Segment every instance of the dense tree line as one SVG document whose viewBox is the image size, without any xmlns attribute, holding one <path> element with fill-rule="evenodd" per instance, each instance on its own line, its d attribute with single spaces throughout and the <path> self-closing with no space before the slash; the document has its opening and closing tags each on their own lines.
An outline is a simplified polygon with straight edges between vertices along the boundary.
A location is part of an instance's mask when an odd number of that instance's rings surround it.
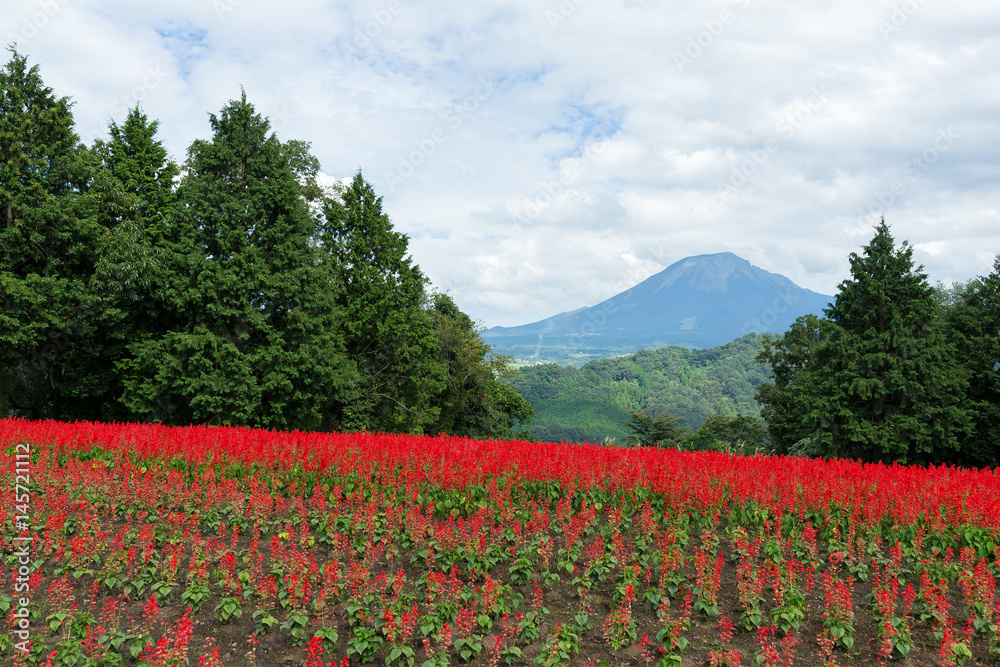
<svg viewBox="0 0 1000 667">
<path fill-rule="evenodd" d="M 884 219 L 861 254 L 850 255 L 851 278 L 842 282 L 834 302 L 823 317 L 800 317 L 784 336 L 766 339 L 759 360 L 772 366 L 772 380 L 759 386 L 757 395 L 774 450 L 782 452 L 910 463 L 954 463 L 977 466 L 1000 466 L 1000 256 L 991 274 L 947 290 L 931 286 L 921 268 L 913 265 L 912 248 L 905 240 L 898 248 Z"/>
<path fill-rule="evenodd" d="M 107 139 L 85 147 L 76 135 L 70 100 L 55 96 L 24 56 L 15 52 L 0 74 L 0 387 L 0 414 L 72 419 L 157 421 L 172 424 L 246 425 L 271 428 L 424 432 L 490 437 L 509 436 L 533 415 L 532 407 L 506 383 L 509 359 L 492 354 L 472 322 L 446 294 L 431 293 L 426 278 L 407 254 L 407 236 L 395 231 L 378 197 L 359 172 L 347 187 L 325 188 L 318 184 L 319 164 L 304 141 L 280 141 L 244 94 L 210 117 L 212 138 L 193 142 L 182 165 L 174 164 L 156 135 L 159 127 L 136 106 L 121 123 L 111 122 Z"/>
</svg>

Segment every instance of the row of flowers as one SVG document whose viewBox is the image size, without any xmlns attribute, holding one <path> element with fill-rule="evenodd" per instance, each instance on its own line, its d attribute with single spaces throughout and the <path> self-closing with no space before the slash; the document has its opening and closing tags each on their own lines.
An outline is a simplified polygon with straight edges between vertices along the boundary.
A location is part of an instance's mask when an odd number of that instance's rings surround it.
<svg viewBox="0 0 1000 667">
<path fill-rule="evenodd" d="M 824 509 L 834 505 L 870 524 L 885 520 L 903 523 L 922 521 L 1000 528 L 1000 472 L 996 469 L 971 470 L 945 466 L 927 468 L 773 456 L 733 457 L 723 453 L 684 452 L 673 450 L 608 448 L 594 445 L 574 446 L 552 443 L 500 442 L 441 436 L 436 437 L 395 434 L 277 432 L 234 427 L 198 427 L 174 428 L 153 424 L 116 424 L 0 419 L 0 447 L 27 440 L 60 451 L 85 451 L 95 445 L 107 450 L 125 452 L 140 459 L 174 458 L 194 465 L 225 461 L 268 470 L 309 472 L 387 482 L 396 487 L 427 485 L 443 489 L 459 489 L 514 477 L 519 483 L 556 482 L 568 489 L 647 490 L 662 495 L 669 506 L 676 509 L 714 505 L 719 502 L 752 503 L 776 511 Z"/>
<path fill-rule="evenodd" d="M 0 507 L 3 538 L 0 576 L 11 585 L 0 597 L 11 633 L 0 642 L 2 656 L 20 664 L 95 665 L 278 664 L 277 656 L 300 655 L 310 666 L 327 665 L 566 664 L 826 664 L 933 655 L 939 665 L 968 664 L 998 656 L 997 527 L 985 505 L 999 501 L 993 471 L 925 469 L 802 460 L 382 435 L 287 434 L 224 428 L 165 429 L 159 426 L 74 424 L 4 420 L 0 435 L 8 460 L 0 483 L 15 486 L 14 446 L 31 445 L 31 525 L 19 528 L 14 507 Z M 28 654 L 15 647 L 17 566 L 15 540 L 29 540 L 32 642 Z M 240 649 L 217 640 L 240 635 Z M 928 503 L 918 511 L 901 507 L 919 499 Z M 870 500 L 866 507 L 854 500 L 852 490 Z"/>
</svg>

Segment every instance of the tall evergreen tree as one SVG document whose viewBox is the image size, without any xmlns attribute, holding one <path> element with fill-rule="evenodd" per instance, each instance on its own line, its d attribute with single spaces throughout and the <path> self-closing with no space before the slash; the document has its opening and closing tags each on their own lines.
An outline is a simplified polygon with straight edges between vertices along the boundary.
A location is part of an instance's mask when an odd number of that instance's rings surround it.
<svg viewBox="0 0 1000 667">
<path fill-rule="evenodd" d="M 140 416 L 170 423 L 238 424 L 276 428 L 316 428 L 352 382 L 353 364 L 345 359 L 331 280 L 310 243 L 316 230 L 285 148 L 269 130 L 269 122 L 257 114 L 244 96 L 209 118 L 214 134 L 212 141 L 195 141 L 190 148 L 183 179 L 177 191 L 178 204 L 167 226 L 168 268 L 164 276 L 163 304 L 175 320 L 170 329 L 133 345 L 134 359 L 127 368 L 125 403 Z"/>
<path fill-rule="evenodd" d="M 957 347 L 957 361 L 969 372 L 968 406 L 972 415 L 973 432 L 963 444 L 961 460 L 966 464 L 981 466 L 1000 466 L 1000 256 L 996 257 L 992 274 L 971 281 L 957 290 L 958 300 L 949 310 L 947 322 L 951 338 Z"/>
<path fill-rule="evenodd" d="M 884 219 L 861 256 L 853 252 L 850 257 L 852 279 L 843 281 L 833 304 L 826 312 L 830 324 L 806 358 L 784 367 L 785 360 L 773 351 L 762 359 L 777 367 L 776 376 L 790 370 L 790 376 L 775 383 L 779 391 L 761 396 L 770 402 L 763 414 L 773 419 L 777 410 L 787 411 L 781 418 L 779 433 L 786 443 L 799 437 L 812 443 L 805 450 L 830 456 L 913 463 L 955 461 L 969 428 L 969 415 L 963 404 L 967 381 L 964 371 L 954 363 L 954 346 L 947 341 L 938 321 L 935 295 L 920 267 L 913 266 L 911 246 L 905 241 L 898 250 Z"/>
<path fill-rule="evenodd" d="M 324 254 L 324 261 L 340 279 L 336 299 L 343 316 L 343 329 L 347 355 L 357 364 L 360 376 L 356 391 L 339 416 L 344 429 L 422 432 L 438 418 L 439 409 L 433 398 L 443 389 L 445 368 L 438 360 L 433 318 L 423 309 L 426 279 L 407 254 L 408 238 L 394 230 L 391 221 L 382 209 L 382 201 L 359 172 L 345 189 L 325 199 L 318 246 Z"/>
<path fill-rule="evenodd" d="M 159 121 L 149 119 L 137 105 L 129 111 L 121 125 L 113 121 L 109 125 L 110 140 L 106 142 L 100 142 L 95 148 L 102 160 L 102 166 L 106 173 L 117 181 L 123 193 L 131 198 L 129 207 L 121 213 L 121 220 L 136 219 L 158 239 L 164 232 L 164 225 L 176 199 L 174 180 L 179 176 L 179 168 L 169 156 L 161 141 L 156 138 L 159 126 Z"/>
<path fill-rule="evenodd" d="M 176 204 L 175 179 L 180 171 L 156 136 L 159 122 L 149 120 L 138 106 L 130 110 L 122 126 L 112 121 L 109 126 L 110 141 L 95 144 L 95 152 L 101 161 L 89 193 L 94 217 L 108 232 L 103 240 L 97 271 L 98 287 L 109 293 L 120 295 L 135 305 L 148 306 L 148 293 L 165 259 L 166 222 Z M 150 313 L 142 311 L 142 319 L 148 321 Z"/>
<path fill-rule="evenodd" d="M 761 416 L 766 423 L 772 449 L 779 453 L 813 453 L 812 444 L 802 426 L 803 398 L 810 396 L 810 389 L 815 381 L 813 367 L 818 347 L 832 336 L 837 328 L 830 320 L 812 315 L 798 317 L 784 336 L 776 337 L 768 335 L 763 336 L 763 348 L 757 358 L 758 362 L 770 364 L 772 381 L 758 385 L 755 398 L 761 406 Z"/>
<path fill-rule="evenodd" d="M 70 100 L 56 97 L 44 84 L 36 66 L 28 67 L 26 58 L 12 49 L 12 57 L 0 73 L 0 411 L 13 410 L 27 416 L 62 416 L 64 407 L 100 391 L 78 373 L 80 354 L 93 347 L 90 342 L 101 307 L 88 285 L 93 274 L 100 228 L 80 211 L 92 170 L 92 162 L 75 133 Z"/>
<path fill-rule="evenodd" d="M 124 393 L 119 367 L 129 357 L 128 346 L 145 334 L 164 331 L 163 312 L 156 307 L 157 280 L 165 267 L 165 221 L 175 202 L 174 182 L 178 169 L 156 136 L 158 122 L 152 121 L 137 107 L 130 110 L 122 126 L 112 121 L 109 126 L 110 141 L 96 141 L 93 151 L 99 162 L 86 199 L 88 215 L 103 229 L 94 276 L 90 286 L 103 303 L 102 316 L 86 365 L 91 380 L 104 389 L 104 394 L 86 404 L 78 402 L 79 417 L 94 419 L 126 419 L 131 415 L 118 400 Z"/>
</svg>

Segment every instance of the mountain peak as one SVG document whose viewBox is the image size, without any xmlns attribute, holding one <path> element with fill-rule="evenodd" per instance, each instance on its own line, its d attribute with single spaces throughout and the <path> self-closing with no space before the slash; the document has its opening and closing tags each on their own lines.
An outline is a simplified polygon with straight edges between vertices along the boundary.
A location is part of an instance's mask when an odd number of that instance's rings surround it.
<svg viewBox="0 0 1000 667">
<path fill-rule="evenodd" d="M 546 359 L 571 357 L 598 358 L 673 344 L 701 348 L 718 346 L 751 332 L 784 332 L 801 314 L 820 314 L 830 301 L 829 297 L 799 287 L 783 275 L 771 273 L 729 251 L 684 258 L 638 284 L 594 306 L 560 314 L 540 321 L 516 327 L 496 327 L 483 333 L 483 337 L 496 351 L 522 358 L 547 354 Z"/>
<path fill-rule="evenodd" d="M 679 280 L 688 280 L 689 284 L 700 291 L 725 291 L 732 276 L 736 273 L 750 275 L 754 267 L 746 260 L 730 252 L 693 256 L 677 262 L 655 276 L 662 276 L 658 289 L 668 288 Z"/>
<path fill-rule="evenodd" d="M 723 252 L 689 257 L 672 264 L 640 285 L 650 282 L 656 285 L 654 291 L 670 288 L 679 281 L 684 284 L 698 291 L 713 291 L 726 292 L 734 279 L 749 280 L 758 284 L 776 281 L 793 285 L 788 279 L 777 274 L 772 274 L 755 266 L 748 261 L 731 252 Z"/>
</svg>

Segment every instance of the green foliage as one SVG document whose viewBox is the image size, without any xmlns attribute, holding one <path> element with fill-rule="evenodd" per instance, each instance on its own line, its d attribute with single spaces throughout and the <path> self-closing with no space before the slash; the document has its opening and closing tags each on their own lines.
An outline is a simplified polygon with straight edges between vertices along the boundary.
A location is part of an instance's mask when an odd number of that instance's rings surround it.
<svg viewBox="0 0 1000 667">
<path fill-rule="evenodd" d="M 469 662 L 478 656 L 482 651 L 483 647 L 482 638 L 478 635 L 473 634 L 468 637 L 463 638 L 459 638 L 454 641 L 454 647 L 462 663 Z"/>
<path fill-rule="evenodd" d="M 345 357 L 338 329 L 337 309 L 331 302 L 330 278 L 310 243 L 314 226 L 286 151 L 245 97 L 227 105 L 219 116 L 211 115 L 214 140 L 193 142 L 177 194 L 179 204 L 169 221 L 166 243 L 170 256 L 159 301 L 168 329 L 149 333 L 131 346 L 134 357 L 126 366 L 125 404 L 139 416 L 169 423 L 241 424 L 277 428 L 316 428 L 322 424 L 326 409 L 352 385 L 354 367 Z"/>
<path fill-rule="evenodd" d="M 423 274 L 407 255 L 408 238 L 393 229 L 390 219 L 382 210 L 382 200 L 358 172 L 347 189 L 323 199 L 323 219 L 317 231 L 317 241 L 327 267 L 334 270 L 338 283 L 335 301 L 342 314 L 341 323 L 346 354 L 357 364 L 359 374 L 355 389 L 333 421 L 343 429 L 421 432 L 437 418 L 439 410 L 433 399 L 443 389 L 445 368 L 438 359 L 433 319 L 423 310 L 425 281 Z"/>
<path fill-rule="evenodd" d="M 110 142 L 97 141 L 93 151 L 100 160 L 89 194 L 92 214 L 109 232 L 103 240 L 101 257 L 96 270 L 97 287 L 107 293 L 121 296 L 130 306 L 148 301 L 155 278 L 163 268 L 167 256 L 162 244 L 166 231 L 166 225 L 176 203 L 174 180 L 180 171 L 156 136 L 159 121 L 150 121 L 138 107 L 130 110 L 122 126 L 112 121 L 109 126 Z"/>
<path fill-rule="evenodd" d="M 352 636 L 348 639 L 347 646 L 346 657 L 356 656 L 363 663 L 372 662 L 377 651 L 381 648 L 384 643 L 384 639 L 374 629 L 362 626 L 354 626 Z"/>
<path fill-rule="evenodd" d="M 715 437 L 717 441 L 726 445 L 728 449 L 747 451 L 764 449 L 768 446 L 766 426 L 759 419 L 746 415 L 739 414 L 732 417 L 717 415 L 709 418 L 703 427 Z"/>
<path fill-rule="evenodd" d="M 813 383 L 812 366 L 817 348 L 832 335 L 833 326 L 830 320 L 810 315 L 799 317 L 784 335 L 779 337 L 765 335 L 758 360 L 769 365 L 772 372 L 772 381 L 758 386 L 756 397 L 761 406 L 760 415 L 767 424 L 772 447 L 776 452 L 789 453 L 805 437 L 800 426 L 799 417 L 803 409 L 800 403 L 800 396 L 809 390 Z"/>
<path fill-rule="evenodd" d="M 280 629 L 289 631 L 289 640 L 296 645 L 300 645 L 307 641 L 309 625 L 309 615 L 304 609 L 291 609 L 285 621 L 280 627 Z M 379 638 L 379 644 L 381 644 L 381 638 Z"/>
<path fill-rule="evenodd" d="M 710 450 L 740 453 L 753 453 L 770 449 L 768 439 L 767 428 L 760 419 L 742 414 L 729 417 L 717 414 L 709 417 L 697 432 L 683 440 L 683 448 L 691 450 Z"/>
<path fill-rule="evenodd" d="M 511 381 L 513 388 L 532 404 L 538 415 L 532 420 L 532 433 L 539 440 L 585 442 L 621 441 L 628 436 L 628 411 L 678 415 L 680 427 L 698 428 L 714 415 L 733 417 L 742 414 L 754 419 L 760 409 L 753 396 L 755 388 L 766 380 L 766 366 L 755 360 L 762 346 L 762 337 L 749 334 L 724 346 L 703 350 L 692 350 L 676 347 L 640 351 L 632 356 L 595 360 L 578 369 L 549 364 L 520 368 Z"/>
<path fill-rule="evenodd" d="M 113 121 L 109 125 L 110 142 L 96 142 L 94 150 L 101 158 L 101 168 L 120 185 L 122 196 L 116 200 L 104 201 L 115 223 L 132 216 L 142 222 L 142 226 L 156 239 L 163 235 L 167 218 L 175 203 L 174 180 L 179 174 L 179 168 L 169 157 L 165 148 L 155 137 L 159 127 L 159 122 L 148 118 L 138 106 L 130 110 L 121 126 Z"/>
<path fill-rule="evenodd" d="M 535 413 L 530 404 L 507 383 L 513 373 L 509 357 L 493 354 L 489 345 L 482 341 L 471 318 L 461 312 L 448 295 L 438 293 L 432 295 L 428 309 L 434 320 L 434 331 L 437 339 L 438 359 L 446 370 L 444 388 L 434 399 L 438 414 L 437 421 L 427 430 L 471 437 L 492 438 L 514 437 L 520 435 L 515 429 L 528 423 Z"/>
<path fill-rule="evenodd" d="M 254 621 L 254 631 L 259 635 L 265 634 L 278 626 L 278 620 L 267 610 L 260 609 L 252 613 L 252 618 Z"/>
<path fill-rule="evenodd" d="M 993 270 L 988 276 L 978 278 L 959 288 L 945 314 L 945 323 L 949 336 L 956 346 L 956 359 L 969 375 L 968 404 L 972 416 L 972 433 L 964 442 L 961 455 L 962 462 L 979 466 L 1000 466 L 1000 342 L 1000 256 L 996 257 Z"/>
<path fill-rule="evenodd" d="M 655 417 L 645 412 L 637 412 L 628 410 L 629 419 L 626 425 L 631 432 L 624 439 L 625 444 L 643 447 L 668 447 L 677 446 L 683 438 L 689 434 L 690 427 L 677 427 L 680 417 L 669 414 L 662 414 Z"/>
<path fill-rule="evenodd" d="M 62 406 L 102 391 L 83 372 L 95 321 L 99 319 L 100 305 L 88 286 L 93 275 L 101 229 L 85 215 L 84 199 L 89 183 L 92 157 L 77 140 L 69 99 L 56 97 L 44 84 L 36 66 L 29 68 L 25 58 L 12 49 L 12 58 L 0 72 L 0 277 L 0 409 L 5 415 L 9 409 L 28 417 L 62 416 Z"/>
<path fill-rule="evenodd" d="M 579 652 L 578 644 L 580 639 L 569 624 L 557 624 L 553 626 L 552 630 L 540 652 L 532 664 L 540 667 L 544 667 L 569 664 L 575 654 Z"/>
<path fill-rule="evenodd" d="M 226 624 L 242 616 L 242 606 L 239 598 L 235 597 L 228 597 L 221 600 L 215 609 L 216 616 L 221 623 Z"/>
<path fill-rule="evenodd" d="M 89 375 L 97 381 L 103 392 L 98 404 L 75 402 L 76 417 L 103 419 L 127 419 L 129 414 L 117 399 L 125 392 L 118 367 L 130 357 L 128 346 L 143 332 L 156 330 L 157 311 L 153 306 L 156 278 L 164 269 L 167 255 L 162 246 L 164 223 L 175 202 L 173 179 L 178 175 L 177 166 L 168 158 L 166 150 L 156 138 L 158 123 L 150 120 L 137 107 L 131 110 L 121 126 L 112 121 L 109 127 L 111 141 L 95 143 L 94 152 L 99 159 L 87 198 L 88 213 L 105 231 L 100 242 L 92 287 L 105 305 L 102 318 L 96 329 L 86 361 Z"/>
<path fill-rule="evenodd" d="M 968 374 L 954 363 L 955 349 L 940 326 L 934 290 L 912 260 L 912 248 L 906 241 L 897 249 L 884 219 L 862 255 L 850 255 L 852 279 L 843 282 L 825 320 L 801 318 L 782 341 L 767 342 L 759 360 L 772 364 L 775 381 L 757 393 L 778 451 L 798 451 L 831 456 L 916 463 L 953 460 L 969 430 L 969 413 L 963 402 Z"/>
</svg>

